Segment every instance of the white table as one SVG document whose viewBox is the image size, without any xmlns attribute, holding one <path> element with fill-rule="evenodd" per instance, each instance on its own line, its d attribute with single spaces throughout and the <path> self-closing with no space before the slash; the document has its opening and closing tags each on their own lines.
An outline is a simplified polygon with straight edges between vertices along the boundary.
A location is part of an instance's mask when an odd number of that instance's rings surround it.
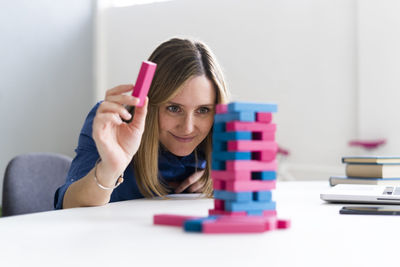
<svg viewBox="0 0 400 267">
<path fill-rule="evenodd" d="M 261 234 L 237 234 L 209 235 L 194 233 L 186 233 L 179 227 L 157 226 L 152 224 L 153 213 L 166 213 L 204 216 L 213 205 L 211 199 L 183 200 L 135 200 L 109 204 L 103 207 L 70 209 L 10 217 L 0 218 L 0 266 L 7 266 L 218 266 L 364 266 L 382 266 L 390 263 L 398 266 L 397 256 L 400 249 L 400 216 L 339 215 L 338 211 L 342 205 L 324 203 L 319 197 L 319 193 L 329 187 L 327 182 L 279 182 L 274 197 L 277 202 L 278 218 L 291 218 L 292 226 L 289 230 L 272 231 Z"/>
</svg>

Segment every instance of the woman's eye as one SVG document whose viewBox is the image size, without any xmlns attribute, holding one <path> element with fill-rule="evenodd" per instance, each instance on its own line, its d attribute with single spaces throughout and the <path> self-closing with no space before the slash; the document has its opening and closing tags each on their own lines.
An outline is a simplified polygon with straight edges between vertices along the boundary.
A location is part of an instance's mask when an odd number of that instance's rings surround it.
<svg viewBox="0 0 400 267">
<path fill-rule="evenodd" d="M 210 112 L 210 109 L 206 107 L 202 107 L 198 109 L 198 112 L 201 114 L 205 114 Z"/>
<path fill-rule="evenodd" d="M 169 112 L 176 113 L 180 111 L 180 108 L 178 106 L 170 105 L 172 106 L 168 106 L 167 109 Z"/>
</svg>

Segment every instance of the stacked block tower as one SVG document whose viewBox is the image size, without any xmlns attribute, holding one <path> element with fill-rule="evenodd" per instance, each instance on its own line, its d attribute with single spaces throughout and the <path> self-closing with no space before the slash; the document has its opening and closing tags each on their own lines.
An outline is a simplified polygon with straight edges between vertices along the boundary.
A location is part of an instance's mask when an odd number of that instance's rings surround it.
<svg viewBox="0 0 400 267">
<path fill-rule="evenodd" d="M 275 140 L 276 124 L 272 123 L 272 113 L 277 112 L 277 106 L 272 104 L 248 103 L 234 102 L 227 105 L 217 105 L 213 131 L 212 174 L 214 193 L 214 208 L 209 211 L 209 217 L 200 218 L 185 216 L 163 214 L 154 216 L 154 224 L 183 226 L 185 231 L 209 233 L 239 233 L 262 232 L 289 227 L 289 221 L 277 219 L 276 204 L 272 198 L 272 191 L 276 185 L 276 174 L 277 164 L 276 157 L 278 146 Z"/>
</svg>

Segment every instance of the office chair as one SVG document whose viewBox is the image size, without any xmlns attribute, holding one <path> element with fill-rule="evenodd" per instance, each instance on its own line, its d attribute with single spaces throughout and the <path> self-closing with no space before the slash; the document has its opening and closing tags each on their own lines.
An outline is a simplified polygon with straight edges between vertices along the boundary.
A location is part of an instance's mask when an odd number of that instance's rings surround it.
<svg viewBox="0 0 400 267">
<path fill-rule="evenodd" d="M 2 200 L 2 216 L 7 216 L 31 213 L 44 211 L 53 210 L 54 194 L 58 187 L 64 184 L 72 159 L 66 156 L 52 153 L 30 153 L 17 156 L 8 163 L 4 176 Z"/>
</svg>

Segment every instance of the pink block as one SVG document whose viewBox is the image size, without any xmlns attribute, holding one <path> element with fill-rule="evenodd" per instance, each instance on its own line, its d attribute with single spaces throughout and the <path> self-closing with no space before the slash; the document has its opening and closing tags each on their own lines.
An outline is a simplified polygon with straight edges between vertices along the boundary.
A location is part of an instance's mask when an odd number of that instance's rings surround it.
<svg viewBox="0 0 400 267">
<path fill-rule="evenodd" d="M 277 221 L 277 225 L 276 225 L 278 229 L 286 229 L 290 228 L 290 220 L 285 220 L 281 219 Z"/>
<path fill-rule="evenodd" d="M 207 221 L 203 222 L 202 227 L 202 232 L 211 234 L 212 233 L 261 233 L 266 231 L 275 229 L 276 222 L 276 218 L 257 218 L 253 216 L 252 217 L 246 216 L 248 217 L 243 216 L 231 217 L 223 216 L 214 221 Z"/>
<path fill-rule="evenodd" d="M 276 181 L 275 180 L 267 181 L 261 181 L 256 180 L 252 181 L 240 181 L 226 182 L 226 189 L 224 190 L 235 192 L 252 191 L 271 190 L 275 189 L 276 185 Z"/>
<path fill-rule="evenodd" d="M 275 139 L 275 131 L 260 131 L 258 132 L 253 132 L 253 140 L 271 141 L 274 141 Z"/>
<path fill-rule="evenodd" d="M 209 215 L 216 215 L 233 216 L 247 216 L 247 213 L 244 211 L 227 211 L 223 210 L 209 209 Z"/>
<path fill-rule="evenodd" d="M 275 150 L 263 151 L 261 151 L 253 152 L 252 157 L 255 160 L 266 162 L 269 162 L 275 160 L 276 158 L 277 153 L 278 149 Z"/>
<path fill-rule="evenodd" d="M 214 178 L 213 183 L 213 188 L 216 190 L 225 190 L 226 188 L 226 181 L 219 180 L 215 180 Z"/>
<path fill-rule="evenodd" d="M 278 144 L 274 141 L 268 141 L 248 140 L 241 140 L 239 141 L 228 141 L 228 151 L 263 151 L 267 150 L 276 151 L 278 150 Z"/>
<path fill-rule="evenodd" d="M 227 113 L 228 111 L 228 105 L 226 104 L 217 104 L 216 107 L 216 114 L 220 114 Z"/>
<path fill-rule="evenodd" d="M 269 162 L 265 162 L 256 160 L 228 160 L 230 161 L 226 161 L 226 170 L 229 171 L 249 170 L 254 171 L 275 171 L 277 168 L 277 161 L 275 160 Z"/>
<path fill-rule="evenodd" d="M 216 199 L 214 199 L 214 209 L 217 210 L 225 210 L 224 200 Z"/>
<path fill-rule="evenodd" d="M 276 124 L 270 124 L 259 122 L 248 122 L 236 121 L 226 122 L 226 131 L 252 131 L 250 132 L 259 131 L 276 131 Z"/>
<path fill-rule="evenodd" d="M 256 120 L 257 122 L 270 123 L 272 120 L 272 113 L 258 112 L 256 114 Z"/>
<path fill-rule="evenodd" d="M 197 219 L 201 217 L 189 216 L 182 215 L 162 214 L 155 214 L 153 218 L 153 224 L 158 225 L 180 226 L 184 226 L 183 225 L 186 220 L 193 219 Z"/>
<path fill-rule="evenodd" d="M 258 215 L 247 215 L 247 212 L 245 211 L 227 211 L 223 210 L 209 209 L 209 215 L 214 215 L 233 216 L 248 216 L 261 217 Z M 269 217 L 278 215 L 276 210 L 264 210 L 263 213 L 262 217 Z"/>
<path fill-rule="evenodd" d="M 240 180 L 247 181 L 251 180 L 251 171 L 247 170 L 239 171 L 225 171 L 213 170 L 212 169 L 211 174 L 212 179 L 222 180 L 226 181 L 231 180 Z"/>
<path fill-rule="evenodd" d="M 148 61 L 144 61 L 141 66 L 133 91 L 132 96 L 136 97 L 140 99 L 140 101 L 136 106 L 140 107 L 144 105 L 146 97 L 150 88 L 155 71 L 157 66 L 155 63 Z"/>
<path fill-rule="evenodd" d="M 263 212 L 263 216 L 268 217 L 272 216 L 276 216 L 277 215 L 277 211 L 275 210 L 266 210 L 264 211 Z"/>
</svg>

